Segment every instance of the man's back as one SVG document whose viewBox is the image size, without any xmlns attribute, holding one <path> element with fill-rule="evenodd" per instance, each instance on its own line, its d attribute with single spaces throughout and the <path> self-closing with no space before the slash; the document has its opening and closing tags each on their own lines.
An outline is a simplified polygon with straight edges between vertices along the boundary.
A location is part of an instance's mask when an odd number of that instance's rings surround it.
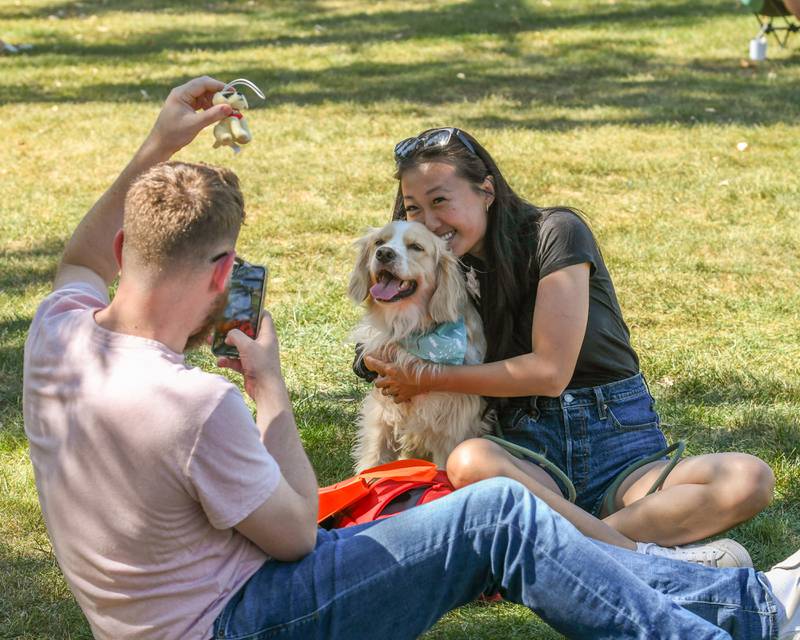
<svg viewBox="0 0 800 640">
<path fill-rule="evenodd" d="M 46 299 L 36 314 L 26 343 L 24 394 L 25 422 L 42 508 L 55 551 L 67 579 L 98 637 L 205 637 L 225 602 L 267 558 L 259 548 L 231 528 L 264 502 L 279 482 L 278 468 L 261 443 L 257 429 L 237 390 L 223 379 L 186 366 L 182 357 L 157 341 L 108 331 L 96 325 L 93 312 L 107 304 L 106 294 L 83 282 L 60 289 Z"/>
</svg>

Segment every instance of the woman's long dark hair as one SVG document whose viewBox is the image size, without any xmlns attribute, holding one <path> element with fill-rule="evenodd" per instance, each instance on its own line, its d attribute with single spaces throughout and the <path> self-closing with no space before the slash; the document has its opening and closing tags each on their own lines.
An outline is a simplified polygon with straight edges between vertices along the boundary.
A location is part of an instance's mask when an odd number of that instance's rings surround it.
<svg viewBox="0 0 800 640">
<path fill-rule="evenodd" d="M 509 185 L 489 153 L 467 132 L 459 130 L 475 149 L 474 155 L 455 134 L 445 146 L 420 147 L 397 161 L 396 179 L 400 180 L 405 171 L 427 162 L 442 162 L 454 166 L 458 175 L 471 183 L 475 189 L 483 190 L 480 186 L 489 175 L 494 183 L 494 199 L 488 210 L 487 227 L 483 244 L 485 263 L 469 255 L 461 258 L 465 266 L 476 268 L 481 286 L 479 307 L 487 339 L 486 362 L 497 361 L 520 354 L 513 351 L 514 325 L 518 320 L 530 324 L 530 318 L 524 318 L 526 302 L 535 295 L 538 278 L 534 256 L 537 244 L 539 223 L 547 209 L 541 209 L 518 196 Z M 406 219 L 401 184 L 399 184 L 393 213 L 393 220 Z"/>
</svg>

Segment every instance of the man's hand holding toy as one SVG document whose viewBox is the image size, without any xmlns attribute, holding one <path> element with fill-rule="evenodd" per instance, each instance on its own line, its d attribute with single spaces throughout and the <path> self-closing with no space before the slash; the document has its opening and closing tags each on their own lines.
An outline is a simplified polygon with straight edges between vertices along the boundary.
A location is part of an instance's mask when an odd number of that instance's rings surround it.
<svg viewBox="0 0 800 640">
<path fill-rule="evenodd" d="M 151 152 L 154 157 L 151 163 L 166 160 L 192 141 L 202 129 L 227 117 L 233 112 L 229 105 L 214 106 L 212 100 L 213 95 L 224 88 L 224 82 L 203 75 L 173 89 L 169 94 L 145 143 L 145 150 Z"/>
</svg>

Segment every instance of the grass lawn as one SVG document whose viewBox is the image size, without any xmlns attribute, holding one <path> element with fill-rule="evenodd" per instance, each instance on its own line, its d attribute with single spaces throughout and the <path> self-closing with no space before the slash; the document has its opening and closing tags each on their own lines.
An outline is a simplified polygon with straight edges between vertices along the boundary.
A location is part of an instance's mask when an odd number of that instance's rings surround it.
<svg viewBox="0 0 800 640">
<path fill-rule="evenodd" d="M 344 296 L 354 254 L 350 245 L 366 227 L 387 221 L 395 188 L 391 150 L 395 141 L 431 126 L 456 124 L 472 132 L 491 150 L 513 187 L 540 205 L 569 204 L 584 210 L 598 237 L 670 439 L 687 438 L 691 454 L 738 449 L 759 455 L 771 465 L 778 478 L 775 501 L 764 513 L 730 533 L 748 547 L 761 570 L 800 546 L 800 293 L 797 285 L 800 239 L 800 52 L 800 37 L 783 52 L 770 41 L 769 61 L 755 68 L 740 64 L 757 24 L 730 0 L 603 0 L 594 4 L 567 0 L 474 0 L 357 2 L 353 0 L 162 0 L 0 0 L 0 38 L 34 47 L 17 56 L 0 56 L 0 116 L 5 134 L 0 170 L 0 576 L 0 638 L 90 638 L 89 627 L 62 580 L 41 519 L 24 435 L 21 405 L 23 343 L 33 312 L 47 291 L 63 245 L 80 218 L 121 169 L 146 133 L 169 89 L 195 75 L 253 79 L 268 95 L 248 115 L 256 140 L 239 155 L 213 148 L 208 130 L 178 158 L 230 165 L 242 178 L 249 217 L 239 245 L 241 255 L 271 267 L 268 299 L 282 342 L 283 364 L 303 437 L 322 484 L 348 476 L 354 417 L 367 387 L 352 376 L 347 336 L 359 313 Z M 466 607 L 448 615 L 426 635 L 427 639 L 560 637 L 524 608 L 507 605 Z M 212 368 L 210 353 L 191 355 L 192 363 Z"/>
</svg>

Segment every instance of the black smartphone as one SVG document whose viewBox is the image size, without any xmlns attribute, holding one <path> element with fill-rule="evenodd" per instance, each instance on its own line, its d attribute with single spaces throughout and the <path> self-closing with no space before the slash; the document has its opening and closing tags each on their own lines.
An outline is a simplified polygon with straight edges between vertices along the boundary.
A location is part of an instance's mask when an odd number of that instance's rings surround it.
<svg viewBox="0 0 800 640">
<path fill-rule="evenodd" d="M 228 302 L 221 318 L 215 323 L 212 341 L 212 353 L 217 356 L 239 358 L 238 350 L 233 346 L 225 343 L 225 339 L 229 331 L 233 329 L 239 329 L 254 340 L 258 333 L 268 273 L 266 267 L 249 263 L 237 257 L 234 263 L 228 295 Z"/>
</svg>

